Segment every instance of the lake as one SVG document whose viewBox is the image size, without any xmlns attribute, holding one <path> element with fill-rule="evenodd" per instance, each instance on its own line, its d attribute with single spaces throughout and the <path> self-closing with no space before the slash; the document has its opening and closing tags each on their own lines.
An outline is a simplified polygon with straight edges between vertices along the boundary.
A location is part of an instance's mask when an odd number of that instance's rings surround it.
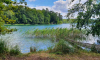
<svg viewBox="0 0 100 60">
<path fill-rule="evenodd" d="M 0 37 L 1 38 L 9 43 L 7 44 L 11 46 L 12 46 L 12 47 L 16 45 L 18 45 L 22 53 L 29 53 L 30 51 L 30 47 L 33 46 L 31 47 L 36 47 L 38 51 L 41 50 L 47 50 L 49 46 L 50 47 L 54 46 L 56 42 L 51 41 L 50 39 L 42 38 L 38 38 L 30 37 L 25 34 L 24 33 L 29 30 L 31 30 L 35 28 L 41 29 L 48 28 L 71 28 L 71 25 L 69 24 L 54 24 L 50 25 L 26 25 L 22 26 L 10 25 L 7 27 L 14 28 L 18 29 L 18 31 L 16 31 L 11 34 L 7 34 L 3 36 Z M 92 43 L 90 44 L 96 43 L 97 45 L 96 38 L 91 35 L 89 35 L 87 39 L 89 41 L 83 41 L 85 42 Z"/>
</svg>

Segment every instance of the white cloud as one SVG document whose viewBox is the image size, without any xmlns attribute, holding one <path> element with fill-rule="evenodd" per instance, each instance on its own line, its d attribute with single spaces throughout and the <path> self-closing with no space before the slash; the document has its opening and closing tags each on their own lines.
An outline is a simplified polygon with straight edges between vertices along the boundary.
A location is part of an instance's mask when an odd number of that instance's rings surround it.
<svg viewBox="0 0 100 60">
<path fill-rule="evenodd" d="M 28 0 L 31 1 L 37 1 L 35 0 Z"/>
<path fill-rule="evenodd" d="M 39 9 L 40 9 L 40 10 L 48 8 L 50 10 L 52 10 L 52 8 L 48 6 L 37 6 L 34 8 Z"/>
<path fill-rule="evenodd" d="M 41 6 L 31 7 L 29 8 L 33 8 L 40 9 L 40 10 L 48 8 L 50 11 L 58 12 L 62 14 L 64 17 L 66 15 L 68 8 L 68 6 L 69 0 L 65 1 L 61 0 L 57 1 L 55 1 L 53 6 L 52 7 L 46 6 Z"/>
<path fill-rule="evenodd" d="M 59 1 L 55 1 L 53 6 L 52 7 L 46 6 L 35 6 L 37 7 L 29 6 L 31 8 L 41 9 L 40 10 L 48 8 L 48 9 L 52 11 L 61 13 L 63 16 L 63 18 L 66 18 L 64 16 L 67 14 L 68 8 L 79 2 L 79 0 L 75 0 L 75 1 L 70 4 L 72 5 L 69 5 L 71 0 L 65 0 L 67 1 L 63 0 L 57 0 Z M 81 3 L 88 1 L 86 0 L 82 0 Z"/>
</svg>

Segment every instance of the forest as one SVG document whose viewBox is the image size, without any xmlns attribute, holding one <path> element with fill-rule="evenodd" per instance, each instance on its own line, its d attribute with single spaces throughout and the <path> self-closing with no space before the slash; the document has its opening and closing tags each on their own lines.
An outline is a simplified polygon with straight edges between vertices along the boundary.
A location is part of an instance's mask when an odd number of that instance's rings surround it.
<svg viewBox="0 0 100 60">
<path fill-rule="evenodd" d="M 4 13 L 5 17 L 9 18 L 5 20 L 5 23 L 8 24 L 57 24 L 62 23 L 62 15 L 60 13 L 52 11 L 48 11 L 50 10 L 48 8 L 40 10 L 35 9 L 37 8 L 32 8 L 32 9 L 26 6 L 19 5 L 18 7 L 18 5 L 14 7 L 17 7 L 13 10 L 9 10 L 5 12 Z"/>
</svg>

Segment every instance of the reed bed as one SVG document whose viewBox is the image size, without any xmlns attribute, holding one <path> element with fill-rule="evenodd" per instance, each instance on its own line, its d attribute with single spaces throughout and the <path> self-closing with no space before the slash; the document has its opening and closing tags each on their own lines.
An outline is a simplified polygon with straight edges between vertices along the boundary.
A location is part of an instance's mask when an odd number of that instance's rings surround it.
<svg viewBox="0 0 100 60">
<path fill-rule="evenodd" d="M 83 31 L 81 31 L 77 29 L 73 29 L 61 28 L 55 28 L 57 29 L 51 28 L 53 29 L 49 28 L 46 28 L 41 30 L 40 29 L 36 29 L 27 31 L 26 34 L 36 37 L 41 38 L 49 38 L 53 40 L 59 41 L 61 39 L 65 39 L 65 38 L 77 40 L 77 39 L 82 40 L 84 38 L 85 39 L 84 35 L 85 33 L 84 29 Z"/>
</svg>

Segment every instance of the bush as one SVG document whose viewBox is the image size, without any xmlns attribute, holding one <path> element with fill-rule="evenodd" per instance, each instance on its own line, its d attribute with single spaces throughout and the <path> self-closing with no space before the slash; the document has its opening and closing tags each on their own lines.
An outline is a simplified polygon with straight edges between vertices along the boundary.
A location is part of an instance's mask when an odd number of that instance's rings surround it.
<svg viewBox="0 0 100 60">
<path fill-rule="evenodd" d="M 54 47 L 52 52 L 56 53 L 57 54 L 63 54 L 70 53 L 74 52 L 74 49 L 70 46 L 63 40 L 61 40 L 57 43 L 58 44 L 54 46 L 56 47 Z"/>
</svg>

